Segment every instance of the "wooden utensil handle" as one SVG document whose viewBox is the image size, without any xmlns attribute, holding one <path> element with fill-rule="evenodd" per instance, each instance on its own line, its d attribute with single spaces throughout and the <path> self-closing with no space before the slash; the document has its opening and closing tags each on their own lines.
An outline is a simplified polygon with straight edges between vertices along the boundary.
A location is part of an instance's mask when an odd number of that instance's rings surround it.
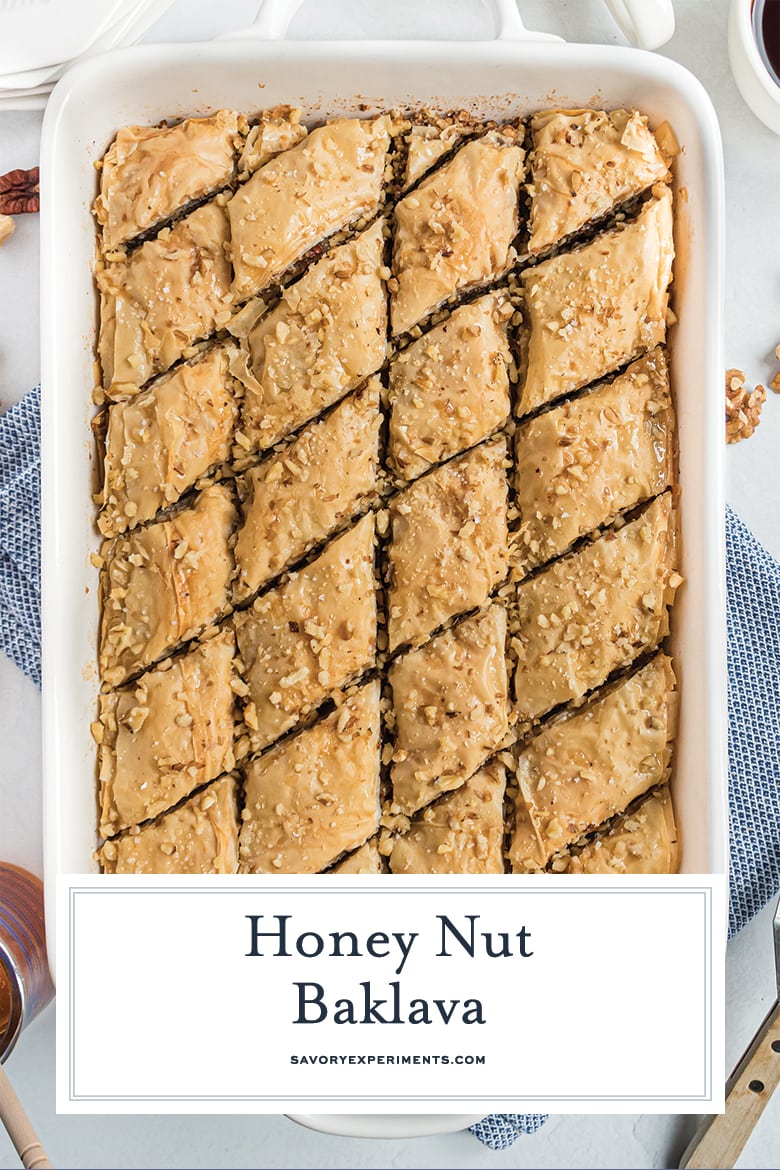
<svg viewBox="0 0 780 1170">
<path fill-rule="evenodd" d="M 26 1170 L 51 1170 L 52 1165 L 39 1141 L 27 1116 L 2 1066 L 0 1064 L 0 1119 L 4 1124 Z"/>
<path fill-rule="evenodd" d="M 688 1170 L 721 1170 L 733 1168 L 738 1158 L 772 1094 L 780 1082 L 780 1001 L 770 1011 L 729 1083 L 724 1114 L 713 1116 L 697 1134 L 683 1156 L 679 1166 Z"/>
</svg>

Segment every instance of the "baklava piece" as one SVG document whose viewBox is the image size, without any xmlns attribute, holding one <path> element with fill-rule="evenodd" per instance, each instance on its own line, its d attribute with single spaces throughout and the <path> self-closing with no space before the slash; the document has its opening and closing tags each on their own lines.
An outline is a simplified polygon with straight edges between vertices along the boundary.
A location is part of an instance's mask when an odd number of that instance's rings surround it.
<svg viewBox="0 0 780 1170">
<path fill-rule="evenodd" d="M 632 110 L 599 111 L 588 109 L 543 111 L 531 119 L 533 148 L 529 161 L 531 180 L 528 188 L 531 197 L 529 251 L 534 254 L 545 250 L 607 213 L 621 203 L 670 177 L 668 167 L 645 117 Z"/>
<path fill-rule="evenodd" d="M 95 215 L 102 228 L 103 250 L 110 251 L 161 223 L 189 204 L 227 185 L 233 174 L 237 150 L 240 144 L 239 115 L 233 111 L 221 110 L 209 117 L 187 119 L 175 125 L 150 127 L 131 126 L 121 129 L 103 159 L 100 170 L 100 192 L 94 204 Z"/>
<path fill-rule="evenodd" d="M 592 542 L 520 584 L 517 589 L 511 646 L 517 657 L 515 680 L 515 712 L 520 723 L 537 718 L 561 704 L 582 699 L 588 692 L 604 683 L 612 671 L 627 665 L 643 652 L 654 648 L 668 634 L 668 611 L 681 578 L 675 570 L 676 521 L 670 492 L 654 500 L 638 517 L 618 530 L 608 530 Z"/>
<path fill-rule="evenodd" d="M 230 460 L 238 408 L 234 381 L 227 368 L 233 346 L 218 346 L 157 381 L 129 401 L 115 403 L 108 411 L 104 472 L 103 506 L 98 518 L 98 527 L 105 537 L 121 533 L 153 518 L 161 510 L 177 502 L 199 479 Z"/>
<path fill-rule="evenodd" d="M 676 729 L 676 703 L 675 681 L 670 659 L 661 655 L 580 713 L 571 714 L 545 727 L 518 755 L 517 769 L 516 822 L 511 836 L 510 859 L 515 873 L 544 868 L 553 855 L 626 808 L 631 802 L 668 778 L 672 742 Z"/>
<path fill-rule="evenodd" d="M 99 756 L 101 835 L 106 837 L 159 815 L 199 787 L 234 768 L 233 668 L 235 644 L 232 632 L 225 632 L 140 677 L 131 687 L 100 695 Z"/>
<path fill-rule="evenodd" d="M 374 213 L 380 205 L 386 157 L 389 145 L 391 124 L 388 116 L 371 119 L 337 119 L 309 133 L 300 143 L 267 162 L 228 201 L 234 271 L 233 291 L 239 302 L 272 285 L 290 266 L 312 248 L 339 229 Z"/>
<path fill-rule="evenodd" d="M 252 125 L 248 131 L 238 165 L 239 178 L 243 181 L 277 155 L 295 146 L 306 137 L 307 129 L 301 122 L 302 110 L 288 105 L 282 105 L 272 109 L 262 111 L 258 122 Z"/>
<path fill-rule="evenodd" d="M 455 156 L 397 203 L 394 213 L 393 271 L 397 283 L 391 297 L 391 318 L 393 334 L 404 333 L 455 293 L 499 277 L 515 260 L 513 244 L 518 231 L 519 188 L 524 174 L 524 150 L 494 132 L 464 145 Z"/>
<path fill-rule="evenodd" d="M 524 331 L 523 338 L 525 377 L 519 405 L 521 415 L 602 377 L 665 340 L 669 285 L 674 255 L 671 191 L 659 186 L 634 220 L 601 235 L 581 248 L 559 255 L 525 271 L 521 277 L 524 293 Z"/>
<path fill-rule="evenodd" d="M 379 852 L 377 838 L 373 838 L 356 851 L 350 854 L 327 872 L 334 874 L 346 874 L 359 875 L 380 874 L 385 872 L 383 859 Z"/>
<path fill-rule="evenodd" d="M 379 820 L 379 682 L 372 682 L 349 695 L 340 707 L 325 719 L 287 739 L 246 767 L 246 799 L 240 836 L 240 871 L 251 873 L 315 873 L 321 871 L 346 852 L 358 848 L 377 832 Z"/>
<path fill-rule="evenodd" d="M 456 116 L 442 116 L 414 123 L 406 134 L 406 157 L 404 170 L 403 189 L 405 191 L 425 175 L 436 163 L 460 144 L 464 138 L 474 131 L 475 125 L 469 118 L 463 119 Z"/>
<path fill-rule="evenodd" d="M 509 367 L 511 359 L 506 331 L 513 309 L 506 295 L 495 292 L 456 309 L 448 318 L 400 353 L 390 365 L 389 382 L 390 401 L 389 456 L 394 471 L 403 480 L 412 480 L 436 464 L 482 441 L 505 422 L 510 412 Z"/>
<path fill-rule="evenodd" d="M 196 209 L 172 227 L 163 229 L 155 239 L 146 242 L 124 259 L 104 263 L 95 276 L 101 295 L 99 351 L 105 394 L 112 399 L 131 397 L 152 376 L 167 370 L 180 358 L 190 356 L 191 347 L 226 323 L 231 317 L 230 264 L 226 255 L 228 224 L 225 209 L 217 200 Z"/>
<path fill-rule="evenodd" d="M 503 874 L 503 802 L 505 787 L 505 768 L 499 763 L 490 763 L 473 775 L 460 789 L 445 796 L 414 819 L 407 833 L 393 839 L 390 866 L 393 873 L 429 874 Z"/>
<path fill-rule="evenodd" d="M 443 793 L 459 787 L 498 749 L 507 731 L 507 678 L 505 654 L 506 614 L 502 606 L 494 603 L 486 610 L 463 620 L 455 627 L 435 637 L 423 647 L 395 659 L 389 670 L 396 730 L 391 770 L 394 807 L 409 815 Z"/>
<path fill-rule="evenodd" d="M 292 574 L 287 581 L 259 597 L 250 609 L 236 616 L 235 626 L 248 692 L 244 716 L 254 751 L 270 744 L 328 696 L 374 665 L 376 648 L 376 600 L 374 566 L 374 517 L 371 513 L 326 547 L 316 560 Z"/>
<path fill-rule="evenodd" d="M 392 532 L 389 550 L 388 631 L 390 651 L 406 643 L 418 643 L 451 618 L 483 604 L 494 587 L 506 576 L 508 561 L 506 444 L 503 440 L 483 445 L 430 472 L 394 498 L 390 505 Z"/>
<path fill-rule="evenodd" d="M 384 364 L 386 349 L 386 308 L 384 282 L 382 223 L 378 224 L 332 251 L 285 291 L 278 306 L 265 316 L 250 331 L 235 371 L 246 387 L 237 442 L 245 451 L 266 449 L 335 402 Z"/>
<path fill-rule="evenodd" d="M 306 427 L 291 444 L 246 473 L 239 488 L 244 495 L 242 523 L 235 548 L 237 571 L 234 593 L 237 600 L 243 600 L 324 539 L 341 524 L 357 514 L 376 491 L 380 421 L 378 379 L 373 379 L 364 390 L 344 399 L 330 414 Z"/>
<path fill-rule="evenodd" d="M 581 537 L 662 491 L 671 484 L 674 462 L 674 420 L 665 355 L 661 349 L 655 349 L 631 365 L 625 373 L 580 398 L 565 403 L 520 426 L 516 433 L 515 500 L 521 522 L 511 560 L 523 574 L 561 554 Z"/>
<path fill-rule="evenodd" d="M 183 642 L 198 634 L 228 610 L 233 561 L 228 545 L 235 521 L 235 510 L 230 492 L 219 484 L 205 489 L 191 507 L 183 509 L 168 519 L 105 543 L 102 550 L 101 597 L 103 606 L 99 659 L 102 680 L 111 687 L 121 683 L 135 672 L 149 666 Z"/>
<path fill-rule="evenodd" d="M 666 786 L 649 796 L 634 810 L 616 820 L 605 832 L 583 846 L 553 859 L 551 867 L 552 871 L 570 874 L 666 874 L 679 872 L 679 844 L 670 791 Z"/>
<path fill-rule="evenodd" d="M 97 855 L 105 872 L 123 874 L 234 874 L 238 867 L 238 823 L 235 779 L 230 776 L 217 781 L 153 823 L 106 843 Z"/>
</svg>

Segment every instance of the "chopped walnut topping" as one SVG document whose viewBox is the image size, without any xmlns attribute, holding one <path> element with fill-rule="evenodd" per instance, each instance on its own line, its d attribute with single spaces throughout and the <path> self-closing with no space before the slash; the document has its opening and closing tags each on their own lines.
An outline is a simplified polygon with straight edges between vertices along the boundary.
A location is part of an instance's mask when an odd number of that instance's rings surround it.
<svg viewBox="0 0 780 1170">
<path fill-rule="evenodd" d="M 757 385 L 753 391 L 749 392 L 745 384 L 745 375 L 741 370 L 733 368 L 726 371 L 726 439 L 729 444 L 738 442 L 753 435 L 760 421 L 761 410 L 766 398 L 766 391 L 763 385 Z"/>
</svg>

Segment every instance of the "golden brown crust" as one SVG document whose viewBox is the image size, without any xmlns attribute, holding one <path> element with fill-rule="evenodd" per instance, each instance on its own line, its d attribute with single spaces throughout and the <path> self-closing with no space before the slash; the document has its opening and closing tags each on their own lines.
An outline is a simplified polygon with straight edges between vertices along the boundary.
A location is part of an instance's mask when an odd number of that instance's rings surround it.
<svg viewBox="0 0 780 1170">
<path fill-rule="evenodd" d="M 551 867 L 553 871 L 572 874 L 663 874 L 679 872 L 679 843 L 670 790 L 664 786 L 641 803 L 636 809 L 621 817 L 593 841 L 553 859 Z"/>
<path fill-rule="evenodd" d="M 228 544 L 235 520 L 235 509 L 230 492 L 220 484 L 205 489 L 194 504 L 169 518 L 104 544 L 101 577 L 102 616 L 99 659 L 102 679 L 112 687 L 121 683 L 133 673 L 152 664 L 180 644 L 192 638 L 229 609 L 229 584 L 234 565 Z"/>
<path fill-rule="evenodd" d="M 229 236 L 226 212 L 219 198 L 195 210 L 172 227 L 163 229 L 156 238 L 141 245 L 125 259 L 107 262 L 97 271 L 96 278 L 101 295 L 99 352 L 106 396 L 114 400 L 132 396 L 151 376 L 166 371 L 180 358 L 190 356 L 190 348 L 226 323 L 231 316 L 230 265 L 224 249 Z"/>
<path fill-rule="evenodd" d="M 391 770 L 394 806 L 408 815 L 443 793 L 459 787 L 500 745 L 507 731 L 507 676 L 505 655 L 506 613 L 502 606 L 494 603 L 484 611 L 466 619 L 421 647 L 396 659 L 389 671 L 396 731 Z"/>
<path fill-rule="evenodd" d="M 187 119 L 172 126 L 143 127 L 131 126 L 121 129 L 103 158 L 101 169 L 100 193 L 95 201 L 94 213 L 102 229 L 103 249 L 109 251 L 156 226 L 190 203 L 226 185 L 233 174 L 238 136 L 239 116 L 235 111 L 221 110 L 209 117 Z"/>
<path fill-rule="evenodd" d="M 560 555 L 581 537 L 643 501 L 658 494 L 671 484 L 674 470 L 674 420 L 665 355 L 661 349 L 655 349 L 631 365 L 625 373 L 576 400 L 564 403 L 519 427 L 515 437 L 516 462 L 514 475 L 515 501 L 521 517 L 512 558 L 513 564 L 524 573 Z"/>
<path fill-rule="evenodd" d="M 324 699 L 373 665 L 376 651 L 376 601 L 374 571 L 374 515 L 367 515 L 348 531 L 329 544 L 316 560 L 292 574 L 289 580 L 259 597 L 251 608 L 235 617 L 236 634 L 248 688 L 248 704 L 245 715 L 253 751 L 269 745 Z"/>
<path fill-rule="evenodd" d="M 536 719 L 559 704 L 579 701 L 589 691 L 602 684 L 613 670 L 631 663 L 641 652 L 654 648 L 668 632 L 668 610 L 681 579 L 675 570 L 676 523 L 670 492 L 658 497 L 635 519 L 618 530 L 607 533 L 517 586 L 512 645 L 517 657 L 515 680 L 515 713 L 520 722 Z"/>
<path fill-rule="evenodd" d="M 462 122 L 453 117 L 443 117 L 431 122 L 423 122 L 412 125 L 406 136 L 406 159 L 405 163 L 403 189 L 406 190 L 426 174 L 443 156 L 456 147 L 474 127 L 467 122 Z"/>
<path fill-rule="evenodd" d="M 494 587 L 505 577 L 508 562 L 507 531 L 507 486 L 505 472 L 506 444 L 504 440 L 483 445 L 429 473 L 391 501 L 392 535 L 388 554 L 390 574 L 388 632 L 391 651 L 408 642 L 416 644 L 455 615 L 483 604 Z"/>
<path fill-rule="evenodd" d="M 238 826 L 235 778 L 226 777 L 215 782 L 157 821 L 105 844 L 97 856 L 105 872 L 123 874 L 232 874 L 238 870 Z"/>
<path fill-rule="evenodd" d="M 374 119 L 337 119 L 312 131 L 300 143 L 264 164 L 228 201 L 234 273 L 233 291 L 238 302 L 273 284 L 291 264 L 334 231 L 378 209 L 390 132 L 390 118 L 384 116 Z"/>
<path fill-rule="evenodd" d="M 277 155 L 295 146 L 306 137 L 307 129 L 301 122 L 302 109 L 287 105 L 281 105 L 272 109 L 262 111 L 258 122 L 249 128 L 238 165 L 239 178 L 243 181 Z"/>
<path fill-rule="evenodd" d="M 240 837 L 240 871 L 247 873 L 314 873 L 323 870 L 346 851 L 355 849 L 377 832 L 379 817 L 379 684 L 373 681 L 350 695 L 332 715 L 286 740 L 246 766 L 246 800 Z"/>
<path fill-rule="evenodd" d="M 346 857 L 332 868 L 328 873 L 361 875 L 378 874 L 385 872 L 385 868 L 378 847 L 378 839 L 375 837 Z"/>
<path fill-rule="evenodd" d="M 393 873 L 431 874 L 503 874 L 503 802 L 506 779 L 504 766 L 494 761 L 478 771 L 458 790 L 447 795 L 415 817 L 407 833 L 393 838 L 390 866 Z"/>
<path fill-rule="evenodd" d="M 517 770 L 516 821 L 510 845 L 510 859 L 515 873 L 544 867 L 554 854 L 627 807 L 634 800 L 666 779 L 676 724 L 675 680 L 670 659 L 660 654 L 645 667 L 580 713 L 572 714 L 545 727 L 518 755 Z"/>
<path fill-rule="evenodd" d="M 666 187 L 656 187 L 653 197 L 634 220 L 603 234 L 579 249 L 561 254 L 525 271 L 521 276 L 525 299 L 526 373 L 519 409 L 523 414 L 602 377 L 644 351 L 665 341 L 668 292 L 674 255 L 671 191 Z"/>
<path fill-rule="evenodd" d="M 458 308 L 440 324 L 398 354 L 390 366 L 389 385 L 391 412 L 389 426 L 389 457 L 393 470 L 403 479 L 412 480 L 436 464 L 482 441 L 506 421 L 510 411 L 508 368 L 511 360 L 506 327 L 514 309 L 504 293 L 493 293 Z"/>
<path fill-rule="evenodd" d="M 159 815 L 197 788 L 234 768 L 233 665 L 235 643 L 232 631 L 226 631 L 185 654 L 140 677 L 131 687 L 101 695 L 99 763 L 101 810 L 101 836 L 109 836 Z"/>
<path fill-rule="evenodd" d="M 335 402 L 381 366 L 386 354 L 386 307 L 385 303 L 382 226 L 381 222 L 332 251 L 285 291 L 278 306 L 260 319 L 249 334 L 240 359 L 233 366 L 245 389 L 238 440 L 245 450 L 264 450 Z"/>
<path fill-rule="evenodd" d="M 104 537 L 121 533 L 153 518 L 158 511 L 172 505 L 204 475 L 229 461 L 239 403 L 228 367 L 233 345 L 214 347 L 192 362 L 183 364 L 129 401 L 116 403 L 109 408 L 104 467 L 103 505 L 97 524 Z"/>
<path fill-rule="evenodd" d="M 393 334 L 404 333 L 454 293 L 490 280 L 504 272 L 514 260 L 513 240 L 517 234 L 519 188 L 524 172 L 524 150 L 492 133 L 464 145 L 454 157 L 395 205 L 393 267 L 397 285 L 391 295 L 391 320 Z"/>
<path fill-rule="evenodd" d="M 534 254 L 545 250 L 608 212 L 619 203 L 669 178 L 668 166 L 644 117 L 636 111 L 626 110 L 605 111 L 580 109 L 576 110 L 549 110 L 537 114 L 530 120 L 534 146 L 529 161 L 531 176 L 529 191 L 531 198 L 529 224 L 530 228 L 529 251 Z"/>
<path fill-rule="evenodd" d="M 380 421 L 378 379 L 372 379 L 364 390 L 343 400 L 327 417 L 306 427 L 291 444 L 261 463 L 245 475 L 242 488 L 247 494 L 243 507 L 243 521 L 236 544 L 237 577 L 233 587 L 236 600 L 243 600 L 321 541 L 362 506 L 375 493 Z"/>
</svg>

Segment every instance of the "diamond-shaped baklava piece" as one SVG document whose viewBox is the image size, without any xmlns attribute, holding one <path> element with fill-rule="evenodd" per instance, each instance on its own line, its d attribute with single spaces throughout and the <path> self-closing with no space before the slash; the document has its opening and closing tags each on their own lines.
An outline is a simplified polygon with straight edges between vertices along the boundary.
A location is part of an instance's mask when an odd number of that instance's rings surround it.
<svg viewBox="0 0 780 1170">
<path fill-rule="evenodd" d="M 257 323 L 249 333 L 242 360 L 235 365 L 235 371 L 246 387 L 237 442 L 246 450 L 266 449 L 335 402 L 383 364 L 386 352 L 386 311 L 384 282 L 382 223 L 378 222 L 374 227 L 335 249 L 311 268 L 297 282 L 286 289 L 278 306 Z"/>
<path fill-rule="evenodd" d="M 151 229 L 188 204 L 226 185 L 232 176 L 239 142 L 239 115 L 232 111 L 221 110 L 209 117 L 187 119 L 172 126 L 141 127 L 131 126 L 121 129 L 103 159 L 100 171 L 100 193 L 95 201 L 94 212 L 102 230 L 103 249 L 108 251 Z"/>
<path fill-rule="evenodd" d="M 187 357 L 193 344 L 207 337 L 229 320 L 231 314 L 230 265 L 224 250 L 229 235 L 225 208 L 217 199 L 196 209 L 172 227 L 163 229 L 156 238 L 141 245 L 125 259 L 107 262 L 95 275 L 101 294 L 99 352 L 106 396 L 113 399 L 131 397 L 151 376 L 168 370 L 180 357 Z"/>
<path fill-rule="evenodd" d="M 219 484 L 205 489 L 191 507 L 185 508 L 169 518 L 104 544 L 102 552 L 101 595 L 103 606 L 99 656 L 102 679 L 113 687 L 134 673 L 156 662 L 179 644 L 195 636 L 229 609 L 229 587 L 234 564 L 228 543 L 235 523 L 235 509 L 230 491 Z"/>
<path fill-rule="evenodd" d="M 173 504 L 204 475 L 230 460 L 238 408 L 234 380 L 227 370 L 232 346 L 217 346 L 157 381 L 129 401 L 115 403 L 108 411 L 104 472 L 103 506 L 97 522 L 102 534 L 108 536 L 125 531 L 153 518 L 157 512 Z"/>
<path fill-rule="evenodd" d="M 273 284 L 289 267 L 315 245 L 342 227 L 376 212 L 380 202 L 391 124 L 388 116 L 371 119 L 337 119 L 310 132 L 300 143 L 269 161 L 235 192 L 228 204 L 231 231 L 235 297 L 238 302 Z"/>
<path fill-rule="evenodd" d="M 582 711 L 548 725 L 519 752 L 517 766 L 516 822 L 511 837 L 510 858 L 515 872 L 546 867 L 552 855 L 624 809 L 636 798 L 667 779 L 672 743 L 675 734 L 677 705 L 674 676 L 670 660 L 661 654 L 636 673 Z"/>
<path fill-rule="evenodd" d="M 391 771 L 394 803 L 404 814 L 413 812 L 445 792 L 459 787 L 499 747 L 507 731 L 507 677 L 505 656 L 506 614 L 502 606 L 495 603 L 482 612 L 465 619 L 420 648 L 395 659 L 389 670 L 396 730 Z"/>
<path fill-rule="evenodd" d="M 644 117 L 636 111 L 624 110 L 605 111 L 578 109 L 542 111 L 531 119 L 533 147 L 529 160 L 531 174 L 530 228 L 529 251 L 538 254 L 607 213 L 618 204 L 668 178 L 668 166 Z"/>
<path fill-rule="evenodd" d="M 482 441 L 504 423 L 510 411 L 508 368 L 511 360 L 507 338 L 507 325 L 513 311 L 507 296 L 495 292 L 456 309 L 450 316 L 400 353 L 391 364 L 389 378 L 390 399 L 389 454 L 393 469 L 402 479 L 413 480 L 433 465 Z"/>
<path fill-rule="evenodd" d="M 376 833 L 379 820 L 379 682 L 372 682 L 350 694 L 340 707 L 325 719 L 287 739 L 246 766 L 246 800 L 240 837 L 240 870 L 245 873 L 313 873 L 321 871 L 347 851 L 356 849 Z"/>
<path fill-rule="evenodd" d="M 244 714 L 254 751 L 268 745 L 296 723 L 300 717 L 374 664 L 376 647 L 376 600 L 374 566 L 374 516 L 370 514 L 327 546 L 317 559 L 292 574 L 288 580 L 259 597 L 250 609 L 235 616 L 235 627 L 248 690 L 248 705 Z"/>
<path fill-rule="evenodd" d="M 520 722 L 535 719 L 562 703 L 580 700 L 589 691 L 602 684 L 613 670 L 627 665 L 642 652 L 654 648 L 668 632 L 668 611 L 681 578 L 675 571 L 676 520 L 669 491 L 652 502 L 637 518 L 616 531 L 612 530 L 517 586 L 511 645 L 518 659 L 515 677 L 515 711 Z"/>
<path fill-rule="evenodd" d="M 503 802 L 505 787 L 505 768 L 494 761 L 478 771 L 458 790 L 447 795 L 415 817 L 406 833 L 393 839 L 390 866 L 393 873 L 432 874 L 503 874 Z"/>
<path fill-rule="evenodd" d="M 100 834 L 106 837 L 156 816 L 204 784 L 229 771 L 234 767 L 233 668 L 235 642 L 231 631 L 226 631 L 188 652 L 143 675 L 132 686 L 100 695 L 99 762 L 101 813 Z"/>
<path fill-rule="evenodd" d="M 679 865 L 679 844 L 670 791 L 666 786 L 646 798 L 637 808 L 618 819 L 593 841 L 553 859 L 551 867 L 554 872 L 596 874 L 664 874 L 677 872 Z"/>
<path fill-rule="evenodd" d="M 302 109 L 287 105 L 282 105 L 262 111 L 257 122 L 249 128 L 238 165 L 239 177 L 242 181 L 279 154 L 297 145 L 307 135 L 307 129 L 301 122 Z"/>
<path fill-rule="evenodd" d="M 235 549 L 238 575 L 233 589 L 237 600 L 243 600 L 325 538 L 342 523 L 357 514 L 376 490 L 379 432 L 381 417 L 379 410 L 379 381 L 374 378 L 365 389 L 343 400 L 330 414 L 303 429 L 293 442 L 246 473 L 241 485 L 244 496 L 243 519 Z"/>
<path fill-rule="evenodd" d="M 373 838 L 357 850 L 346 857 L 332 868 L 328 873 L 362 875 L 385 873 L 382 857 L 379 852 L 377 838 Z"/>
<path fill-rule="evenodd" d="M 451 115 L 437 116 L 431 115 L 430 119 L 414 123 L 407 132 L 405 140 L 406 148 L 406 156 L 404 170 L 403 189 L 406 190 L 426 174 L 437 162 L 461 143 L 463 138 L 474 131 L 476 125 L 467 117 L 462 119 Z"/>
<path fill-rule="evenodd" d="M 558 255 L 524 272 L 521 277 L 525 299 L 523 335 L 525 379 L 518 406 L 523 414 L 606 375 L 640 353 L 662 343 L 665 339 L 668 296 L 674 254 L 671 191 L 659 186 L 634 220 L 601 235 L 581 248 Z"/>
<path fill-rule="evenodd" d="M 235 779 L 226 777 L 215 782 L 155 822 L 106 843 L 97 855 L 105 872 L 143 874 L 232 874 L 238 870 L 238 824 Z"/>
<path fill-rule="evenodd" d="M 515 498 L 521 521 L 512 560 L 523 573 L 561 554 L 579 538 L 627 510 L 663 491 L 671 483 L 674 463 L 674 420 L 665 355 L 657 348 L 631 365 L 624 374 L 581 397 L 547 411 L 518 428 L 515 437 L 516 462 L 514 478 Z"/>
<path fill-rule="evenodd" d="M 519 187 L 524 175 L 524 151 L 506 138 L 492 132 L 463 146 L 448 163 L 426 178 L 396 205 L 394 216 L 393 272 L 397 283 L 391 297 L 391 322 L 394 335 L 407 331 L 455 293 L 496 278 L 510 266 L 516 256 L 512 245 L 518 231 Z"/>
<path fill-rule="evenodd" d="M 505 473 L 506 444 L 503 440 L 483 445 L 430 472 L 394 498 L 390 505 L 392 532 L 389 550 L 388 629 L 390 651 L 408 642 L 417 643 L 455 615 L 483 604 L 494 587 L 504 578 L 507 568 L 507 485 Z"/>
</svg>

